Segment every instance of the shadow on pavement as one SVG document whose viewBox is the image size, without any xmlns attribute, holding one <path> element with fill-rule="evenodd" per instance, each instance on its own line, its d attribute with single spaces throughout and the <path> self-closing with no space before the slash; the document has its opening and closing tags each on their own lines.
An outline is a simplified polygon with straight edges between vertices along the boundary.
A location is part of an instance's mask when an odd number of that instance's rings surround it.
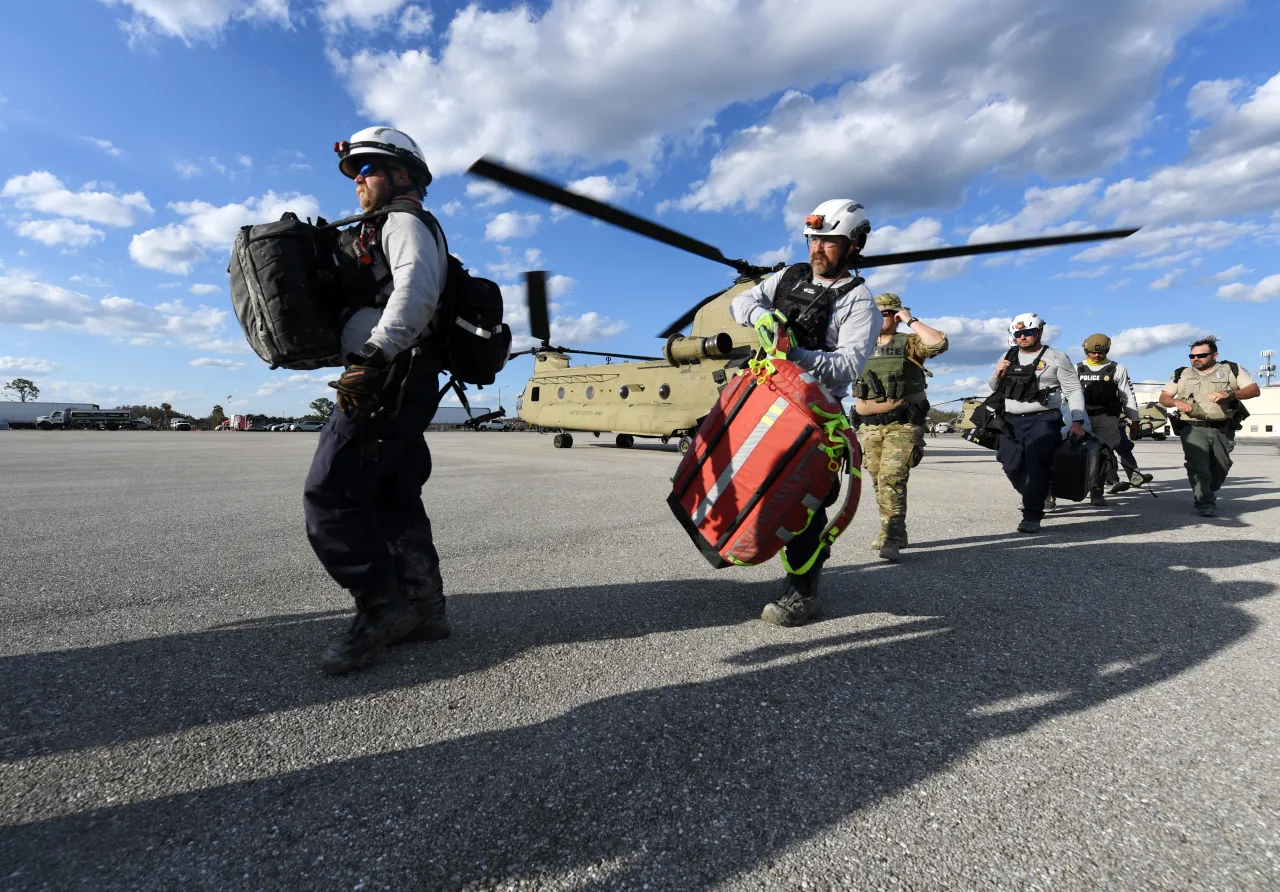
<svg viewBox="0 0 1280 892">
<path fill-rule="evenodd" d="M 1191 568 L 1185 544 L 1088 542 L 1047 549 L 1045 538 L 1024 538 L 929 555 L 900 573 L 872 575 L 855 566 L 830 569 L 826 596 L 832 614 L 884 614 L 874 629 L 836 634 L 834 624 L 776 633 L 776 642 L 731 657 L 732 675 L 696 684 L 675 684 L 597 700 L 540 723 L 293 771 L 269 778 L 7 828 L 4 862 L 22 859 L 25 878 L 64 888 L 110 872 L 93 887 L 426 888 L 541 886 L 574 871 L 576 889 L 705 887 L 769 868 L 775 858 L 866 808 L 952 766 L 983 743 L 1145 688 L 1201 663 L 1249 634 L 1257 624 L 1239 605 L 1277 590 L 1269 581 L 1219 581 Z M 5 691 L 20 691 L 28 733 L 7 743 L 8 756 L 158 733 L 259 708 L 283 708 L 476 671 L 540 643 L 619 638 L 669 629 L 718 626 L 754 615 L 762 586 L 624 585 L 466 598 L 461 625 L 474 630 L 419 666 L 390 660 L 361 677 L 317 681 L 306 659 L 337 623 L 286 621 L 90 651 L 5 660 Z M 1275 558 L 1274 542 L 1244 540 L 1203 554 L 1203 569 L 1236 568 Z M 141 702 L 128 710 L 99 694 L 64 692 L 99 677 Z M 530 613 L 547 610 L 565 619 L 555 632 L 530 640 L 520 630 Z M 1104 566 L 1110 583 L 1104 598 L 1081 575 Z M 930 584 L 935 578 L 968 579 L 971 584 Z M 157 683 L 148 670 L 168 666 Z M 870 878 L 884 866 L 864 864 Z"/>
</svg>

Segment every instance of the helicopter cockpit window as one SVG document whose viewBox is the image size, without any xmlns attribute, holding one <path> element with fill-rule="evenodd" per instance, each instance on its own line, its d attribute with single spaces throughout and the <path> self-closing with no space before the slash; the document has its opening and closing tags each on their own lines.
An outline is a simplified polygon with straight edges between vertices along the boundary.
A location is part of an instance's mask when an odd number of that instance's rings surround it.
<svg viewBox="0 0 1280 892">
<path fill-rule="evenodd" d="M 618 388 L 618 393 L 620 398 L 624 400 L 628 398 L 630 391 L 628 385 L 623 385 Z"/>
<path fill-rule="evenodd" d="M 564 400 L 566 392 L 564 387 L 560 387 L 557 392 L 558 399 Z"/>
<path fill-rule="evenodd" d="M 669 398 L 671 390 L 668 384 L 664 383 L 659 386 L 658 393 L 660 399 L 665 400 Z"/>
<path fill-rule="evenodd" d="M 589 400 L 594 398 L 594 387 L 589 385 L 586 389 L 585 394 L 586 398 Z"/>
<path fill-rule="evenodd" d="M 539 401 L 540 393 L 540 387 L 535 386 L 531 388 L 530 397 L 531 402 L 535 402 Z"/>
</svg>

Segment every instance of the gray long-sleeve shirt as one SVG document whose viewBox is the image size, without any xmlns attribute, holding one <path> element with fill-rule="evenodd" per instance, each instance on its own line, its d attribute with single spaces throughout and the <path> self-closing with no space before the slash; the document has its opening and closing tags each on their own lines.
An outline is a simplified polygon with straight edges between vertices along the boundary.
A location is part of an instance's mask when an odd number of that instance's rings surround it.
<svg viewBox="0 0 1280 892">
<path fill-rule="evenodd" d="M 389 359 L 415 345 L 430 329 L 447 276 L 448 262 L 443 241 L 436 239 L 426 225 L 410 212 L 392 212 L 382 224 L 381 242 L 392 277 L 381 294 L 388 296 L 383 308 L 365 307 L 353 313 L 343 329 L 342 346 L 344 355 L 358 351 L 367 342 L 373 342 Z"/>
<path fill-rule="evenodd" d="M 1017 415 L 1028 414 L 1050 410 L 1061 410 L 1064 397 L 1067 403 L 1072 421 L 1086 421 L 1086 414 L 1083 393 L 1075 367 L 1066 354 L 1051 347 L 1046 347 L 1037 367 L 1036 375 L 1039 387 L 1053 389 L 1047 399 L 1047 406 L 1036 402 L 1024 402 L 1006 399 L 1006 413 Z M 1018 365 L 1029 365 L 1041 351 L 1039 347 L 1031 351 L 1020 351 L 1016 361 Z M 1001 379 L 994 374 L 988 379 L 988 386 L 994 391 L 998 386 Z"/>
<path fill-rule="evenodd" d="M 868 286 L 860 284 L 835 300 L 825 339 L 826 350 L 810 350 L 794 346 L 788 354 L 788 359 L 810 372 L 838 398 L 846 396 L 874 348 L 881 326 L 881 317 Z M 736 296 L 731 305 L 731 315 L 738 324 L 752 325 L 767 311 L 774 309 L 774 299 L 782 270 Z M 839 287 L 853 279 L 847 275 L 834 282 L 813 275 L 812 283 L 824 287 Z"/>
</svg>

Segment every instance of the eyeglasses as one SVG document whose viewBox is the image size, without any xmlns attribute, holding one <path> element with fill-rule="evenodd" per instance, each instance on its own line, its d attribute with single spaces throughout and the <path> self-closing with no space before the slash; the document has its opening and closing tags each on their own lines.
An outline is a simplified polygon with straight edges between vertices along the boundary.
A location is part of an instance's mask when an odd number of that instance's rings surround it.
<svg viewBox="0 0 1280 892">
<path fill-rule="evenodd" d="M 1040 329 L 1025 329 L 1027 330 L 1017 331 L 1012 335 L 1016 338 L 1029 337 L 1037 335 L 1040 333 Z"/>
<path fill-rule="evenodd" d="M 369 163 L 362 166 L 357 173 L 356 178 L 367 178 L 371 176 L 384 175 L 388 169 L 384 166 L 377 163 Z"/>
<path fill-rule="evenodd" d="M 1214 355 L 1213 353 L 1192 353 L 1188 355 L 1190 359 L 1204 358 L 1208 358 Z"/>
<path fill-rule="evenodd" d="M 893 317 L 897 316 L 898 310 L 881 310 L 881 315 L 886 318 Z"/>
</svg>

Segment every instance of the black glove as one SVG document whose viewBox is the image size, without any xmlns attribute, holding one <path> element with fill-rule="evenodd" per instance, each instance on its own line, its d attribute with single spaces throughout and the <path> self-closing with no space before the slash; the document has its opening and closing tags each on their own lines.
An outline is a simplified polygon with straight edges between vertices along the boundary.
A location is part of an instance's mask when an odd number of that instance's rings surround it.
<svg viewBox="0 0 1280 892">
<path fill-rule="evenodd" d="M 351 409 L 361 412 L 372 412 L 379 407 L 386 370 L 362 365 L 353 365 L 344 370 L 338 380 L 329 382 L 329 386 L 337 390 L 337 406 L 345 414 L 350 414 Z"/>
</svg>

